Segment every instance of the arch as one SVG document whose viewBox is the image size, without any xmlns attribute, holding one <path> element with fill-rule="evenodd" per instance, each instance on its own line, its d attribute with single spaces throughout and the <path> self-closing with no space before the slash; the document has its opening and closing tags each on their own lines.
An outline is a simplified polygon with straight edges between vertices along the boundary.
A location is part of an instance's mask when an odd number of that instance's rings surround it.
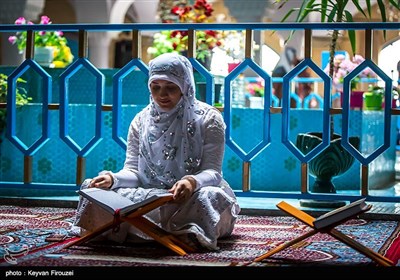
<svg viewBox="0 0 400 280">
<path fill-rule="evenodd" d="M 385 44 L 380 52 L 379 51 L 378 58 L 378 67 L 384 71 L 386 75 L 388 75 L 393 81 L 393 85 L 399 85 L 399 82 L 400 74 L 398 71 L 398 65 L 400 62 L 400 58 L 399 60 L 393 59 L 393 54 L 396 53 L 400 53 L 400 37 L 398 37 Z"/>
<path fill-rule="evenodd" d="M 145 3 L 137 3 L 136 5 L 137 0 L 117 0 L 111 9 L 110 16 L 110 23 L 124 23 L 125 16 L 131 6 L 133 6 L 136 12 L 137 17 L 135 21 L 143 23 L 150 22 L 154 22 L 156 18 L 158 6 L 158 1 L 149 1 Z"/>
<path fill-rule="evenodd" d="M 136 0 L 124 0 L 126 1 L 117 0 L 114 4 L 112 8 L 111 7 L 109 22 L 112 23 L 124 23 L 125 16 L 129 9 L 135 1 Z"/>
</svg>

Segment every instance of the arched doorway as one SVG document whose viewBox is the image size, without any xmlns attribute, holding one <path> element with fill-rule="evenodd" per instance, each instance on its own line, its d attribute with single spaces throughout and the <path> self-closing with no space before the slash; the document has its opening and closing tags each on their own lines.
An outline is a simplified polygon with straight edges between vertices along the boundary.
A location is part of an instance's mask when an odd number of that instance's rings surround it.
<svg viewBox="0 0 400 280">
<path fill-rule="evenodd" d="M 393 81 L 393 85 L 395 86 L 399 86 L 400 84 L 399 78 L 400 57 L 399 55 L 395 60 L 392 54 L 396 54 L 400 53 L 400 38 L 398 38 L 398 39 L 390 43 L 383 48 L 380 52 L 378 56 L 378 67 L 382 69 Z"/>
</svg>

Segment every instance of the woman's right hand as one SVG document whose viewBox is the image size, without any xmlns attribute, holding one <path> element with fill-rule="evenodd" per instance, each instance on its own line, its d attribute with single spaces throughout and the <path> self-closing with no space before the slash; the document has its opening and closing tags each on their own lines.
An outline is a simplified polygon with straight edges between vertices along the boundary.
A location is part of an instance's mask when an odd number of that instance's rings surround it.
<svg viewBox="0 0 400 280">
<path fill-rule="evenodd" d="M 187 177 L 176 182 L 169 191 L 169 192 L 173 194 L 173 198 L 175 202 L 182 202 L 188 200 L 192 195 L 196 187 L 196 182 L 193 178 L 189 177 Z"/>
<path fill-rule="evenodd" d="M 93 187 L 97 188 L 108 189 L 113 185 L 113 179 L 111 175 L 109 174 L 103 174 L 95 177 L 90 181 L 89 188 L 93 188 Z"/>
</svg>

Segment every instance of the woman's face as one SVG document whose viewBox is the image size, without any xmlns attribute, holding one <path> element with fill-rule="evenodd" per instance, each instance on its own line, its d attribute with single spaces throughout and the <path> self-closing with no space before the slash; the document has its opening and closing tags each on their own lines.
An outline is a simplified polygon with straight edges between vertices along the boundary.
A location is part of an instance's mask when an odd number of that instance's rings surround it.
<svg viewBox="0 0 400 280">
<path fill-rule="evenodd" d="M 175 84 L 169 81 L 161 80 L 153 80 L 150 85 L 151 94 L 154 101 L 163 109 L 167 111 L 173 109 L 180 99 L 182 95 L 180 88 Z"/>
</svg>

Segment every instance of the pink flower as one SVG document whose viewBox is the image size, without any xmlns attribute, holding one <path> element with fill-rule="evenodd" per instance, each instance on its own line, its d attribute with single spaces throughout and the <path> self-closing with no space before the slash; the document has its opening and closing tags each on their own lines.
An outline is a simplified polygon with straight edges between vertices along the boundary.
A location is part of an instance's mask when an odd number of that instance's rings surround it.
<svg viewBox="0 0 400 280">
<path fill-rule="evenodd" d="M 359 65 L 365 60 L 361 55 L 355 55 L 351 60 L 342 54 L 339 54 L 334 57 L 334 62 L 333 60 L 334 65 L 332 81 L 335 88 L 340 89 L 343 87 L 343 81 L 344 77 L 355 69 Z M 377 76 L 370 68 L 366 68 L 362 71 L 353 79 L 351 84 L 352 88 L 356 88 L 356 83 L 360 81 L 361 78 L 372 78 Z M 324 70 L 325 73 L 329 74 L 329 63 Z"/>
<path fill-rule="evenodd" d="M 23 17 L 18 17 L 20 18 L 16 19 L 15 24 L 19 25 L 26 24 L 26 19 Z"/>
<path fill-rule="evenodd" d="M 41 24 L 51 24 L 51 21 L 49 17 L 44 15 L 44 16 L 41 17 L 40 25 Z"/>
<path fill-rule="evenodd" d="M 15 36 L 9 36 L 8 40 L 11 44 L 15 44 L 17 40 L 17 37 Z"/>
<path fill-rule="evenodd" d="M 249 93 L 253 96 L 257 96 L 261 97 L 264 96 L 264 80 L 258 78 L 256 82 L 251 82 L 247 84 L 246 88 Z"/>
<path fill-rule="evenodd" d="M 358 55 L 356 54 L 353 58 L 353 62 L 358 65 L 362 63 L 365 59 L 360 55 Z"/>
</svg>

